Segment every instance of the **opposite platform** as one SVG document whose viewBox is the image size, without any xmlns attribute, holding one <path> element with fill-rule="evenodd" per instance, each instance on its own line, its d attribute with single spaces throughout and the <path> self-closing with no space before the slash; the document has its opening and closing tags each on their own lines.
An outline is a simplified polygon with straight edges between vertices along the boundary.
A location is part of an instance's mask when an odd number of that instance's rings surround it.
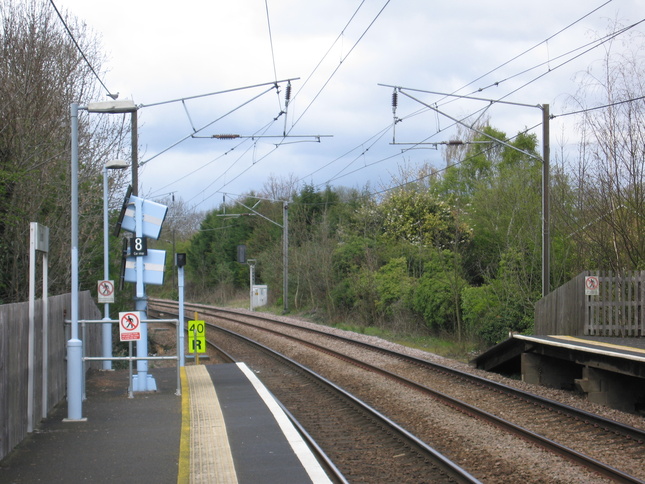
<svg viewBox="0 0 645 484">
<path fill-rule="evenodd" d="M 157 368 L 149 370 L 157 382 L 158 392 L 135 393 L 134 398 L 127 398 L 128 371 L 92 372 L 87 382 L 87 398 L 83 405 L 84 422 L 63 422 L 67 411 L 66 404 L 59 405 L 50 416 L 0 464 L 0 483 L 66 483 L 82 481 L 96 483 L 238 483 L 321 483 L 329 480 L 307 447 L 272 397 L 250 370 L 244 364 L 188 366 L 182 378 L 182 397 L 176 395 L 176 368 Z"/>
</svg>

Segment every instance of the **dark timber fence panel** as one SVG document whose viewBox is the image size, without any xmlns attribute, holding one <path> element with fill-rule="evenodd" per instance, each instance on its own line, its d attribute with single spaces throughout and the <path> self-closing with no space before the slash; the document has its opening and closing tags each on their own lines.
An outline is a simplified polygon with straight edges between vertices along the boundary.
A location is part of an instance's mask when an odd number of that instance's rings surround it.
<svg viewBox="0 0 645 484">
<path fill-rule="evenodd" d="M 28 385 L 29 304 L 25 302 L 0 306 L 0 460 L 4 457 L 27 435 L 28 421 L 27 405 Z M 69 337 L 66 333 L 64 321 L 71 316 L 71 294 L 48 297 L 48 384 L 47 413 L 66 397 L 66 345 Z M 35 306 L 34 383 L 34 426 L 40 421 L 43 413 L 43 389 L 42 385 L 43 363 L 42 300 L 37 300 Z M 100 319 L 101 315 L 89 292 L 81 292 L 79 304 L 79 319 Z M 84 342 L 87 348 L 88 354 L 99 355 L 101 350 L 101 332 L 100 325 L 88 325 L 88 336 Z"/>
<path fill-rule="evenodd" d="M 536 303 L 535 312 L 535 335 L 577 335 L 639 337 L 645 336 L 645 317 L 644 313 L 645 295 L 645 271 L 628 271 L 617 273 L 610 271 L 585 271 Z M 594 276 L 598 278 L 599 288 L 597 295 L 585 295 L 585 281 L 587 276 Z"/>
</svg>

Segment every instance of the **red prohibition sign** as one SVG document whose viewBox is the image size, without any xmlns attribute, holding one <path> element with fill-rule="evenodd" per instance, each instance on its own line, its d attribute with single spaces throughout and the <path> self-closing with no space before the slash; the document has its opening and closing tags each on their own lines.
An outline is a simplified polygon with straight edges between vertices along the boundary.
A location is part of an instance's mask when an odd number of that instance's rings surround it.
<svg viewBox="0 0 645 484">
<path fill-rule="evenodd" d="M 586 287 L 589 289 L 594 290 L 592 289 L 597 289 L 599 285 L 599 281 L 597 277 L 593 276 L 590 276 L 586 278 Z"/>
<path fill-rule="evenodd" d="M 126 313 L 121 317 L 120 323 L 122 327 L 125 331 L 133 331 L 137 329 L 140 323 L 139 318 L 136 314 L 132 313 Z"/>
<path fill-rule="evenodd" d="M 99 284 L 99 290 L 103 296 L 109 296 L 113 293 L 114 289 L 114 288 L 113 284 L 109 281 L 101 281 Z"/>
</svg>

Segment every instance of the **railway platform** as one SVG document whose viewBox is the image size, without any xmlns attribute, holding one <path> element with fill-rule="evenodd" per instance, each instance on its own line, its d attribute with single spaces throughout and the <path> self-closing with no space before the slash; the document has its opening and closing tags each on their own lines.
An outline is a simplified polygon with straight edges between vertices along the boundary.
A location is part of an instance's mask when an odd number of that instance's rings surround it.
<svg viewBox="0 0 645 484">
<path fill-rule="evenodd" d="M 247 366 L 239 364 L 229 364 L 185 366 L 182 370 L 181 382 L 182 394 L 177 396 L 177 368 L 152 368 L 148 371 L 155 377 L 158 389 L 154 392 L 135 392 L 133 398 L 128 397 L 128 370 L 92 371 L 87 380 L 83 414 L 85 421 L 64 422 L 68 406 L 63 402 L 20 444 L 0 464 L 0 483 L 72 483 L 76 482 L 119 483 L 319 483 L 330 482 L 324 470 L 277 402 Z"/>
<path fill-rule="evenodd" d="M 583 392 L 589 401 L 632 413 L 645 414 L 645 337 L 627 338 L 592 336 L 544 335 L 527 336 L 514 334 L 507 340 L 493 347 L 473 360 L 471 364 L 480 369 L 507 374 L 521 375 L 523 381 L 540 385 Z"/>
</svg>

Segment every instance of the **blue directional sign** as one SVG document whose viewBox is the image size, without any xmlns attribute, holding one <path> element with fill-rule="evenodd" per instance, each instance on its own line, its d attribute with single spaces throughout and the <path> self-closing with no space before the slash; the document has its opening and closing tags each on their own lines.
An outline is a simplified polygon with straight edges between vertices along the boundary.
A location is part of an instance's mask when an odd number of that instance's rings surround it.
<svg viewBox="0 0 645 484">
<path fill-rule="evenodd" d="M 141 235 L 147 237 L 157 240 L 159 237 L 163 223 L 167 213 L 168 207 L 158 203 L 131 195 L 129 198 L 121 224 L 121 228 L 135 234 L 136 230 L 136 211 L 135 206 L 140 199 L 143 214 L 142 232 Z"/>
<path fill-rule="evenodd" d="M 163 285 L 165 264 L 166 251 L 162 250 L 148 249 L 146 256 L 126 256 L 124 280 L 127 282 L 137 282 L 137 264 L 143 264 L 143 284 Z"/>
</svg>

